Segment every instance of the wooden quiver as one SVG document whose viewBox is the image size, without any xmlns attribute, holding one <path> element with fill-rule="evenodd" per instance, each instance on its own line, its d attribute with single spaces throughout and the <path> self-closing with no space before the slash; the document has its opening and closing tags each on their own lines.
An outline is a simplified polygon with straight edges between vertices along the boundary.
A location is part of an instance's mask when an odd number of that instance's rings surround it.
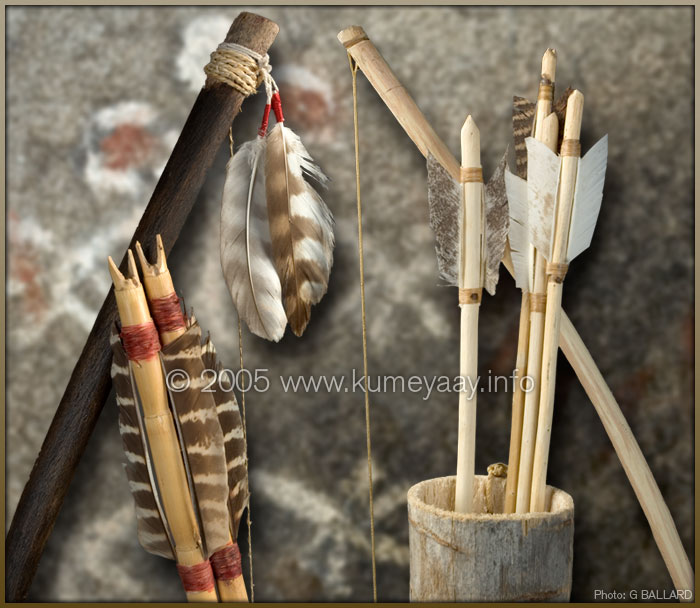
<svg viewBox="0 0 700 608">
<path fill-rule="evenodd" d="M 504 514 L 505 477 L 489 476 L 474 476 L 474 513 L 458 513 L 454 511 L 455 493 L 455 476 L 427 480 L 413 486 L 408 493 L 409 540 L 410 550 L 410 600 L 420 602 L 465 602 L 568 601 L 571 592 L 573 555 L 574 505 L 570 495 L 556 488 L 547 486 L 547 512 L 522 514 Z"/>
</svg>

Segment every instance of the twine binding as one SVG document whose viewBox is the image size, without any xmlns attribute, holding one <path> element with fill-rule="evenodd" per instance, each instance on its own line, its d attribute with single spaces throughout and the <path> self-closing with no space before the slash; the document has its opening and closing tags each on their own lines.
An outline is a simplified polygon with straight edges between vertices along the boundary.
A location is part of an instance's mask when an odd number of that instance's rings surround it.
<svg viewBox="0 0 700 608">
<path fill-rule="evenodd" d="M 530 311 L 535 312 L 544 313 L 546 304 L 546 294 L 540 294 L 531 292 L 528 294 Z"/>
<path fill-rule="evenodd" d="M 483 173 L 481 167 L 460 167 L 460 183 L 483 183 Z"/>
<path fill-rule="evenodd" d="M 207 560 L 191 566 L 177 564 L 177 569 L 186 592 L 203 592 L 212 590 L 215 586 L 214 576 L 210 562 Z"/>
<path fill-rule="evenodd" d="M 568 264 L 564 263 L 548 263 L 546 267 L 546 272 L 550 279 L 557 283 L 561 283 L 563 282 L 568 269 Z"/>
<path fill-rule="evenodd" d="M 268 54 L 262 55 L 246 47 L 233 43 L 225 42 L 220 44 L 210 57 L 210 61 L 204 68 L 204 72 L 212 79 L 232 87 L 246 97 L 255 93 L 261 82 L 265 84 L 268 103 L 277 89 L 277 85 L 271 75 L 271 68 Z"/>
<path fill-rule="evenodd" d="M 161 333 L 164 332 L 174 331 L 185 328 L 186 324 L 186 320 L 182 308 L 181 300 L 175 292 L 164 297 L 151 300 L 151 312 L 156 326 Z"/>
<path fill-rule="evenodd" d="M 212 554 L 210 558 L 212 569 L 217 579 L 222 580 L 234 580 L 242 575 L 242 570 L 241 555 L 237 543 L 230 543 Z"/>
<path fill-rule="evenodd" d="M 458 297 L 459 305 L 476 304 L 480 304 L 482 297 L 482 288 L 469 289 L 463 288 L 458 289 Z"/>
<path fill-rule="evenodd" d="M 148 360 L 156 356 L 160 349 L 160 344 L 159 335 L 153 322 L 150 318 L 146 323 L 134 325 L 123 326 L 120 333 L 121 340 L 128 359 L 135 362 Z"/>
<path fill-rule="evenodd" d="M 561 146 L 561 152 L 560 154 L 563 158 L 564 156 L 579 157 L 581 156 L 581 146 L 579 140 L 571 139 L 563 139 Z"/>
</svg>

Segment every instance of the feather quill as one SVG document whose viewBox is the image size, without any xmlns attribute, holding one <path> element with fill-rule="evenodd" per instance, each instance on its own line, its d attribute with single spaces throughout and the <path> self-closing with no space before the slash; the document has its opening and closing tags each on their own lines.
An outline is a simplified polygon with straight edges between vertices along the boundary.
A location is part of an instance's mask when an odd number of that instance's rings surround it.
<svg viewBox="0 0 700 608">
<path fill-rule="evenodd" d="M 173 560 L 175 556 L 154 481 L 149 452 L 144 441 L 144 433 L 129 360 L 123 347 L 116 326 L 113 326 L 110 341 L 113 356 L 111 370 L 119 414 L 119 428 L 126 460 L 124 466 L 135 507 L 137 523 L 137 537 L 141 545 L 147 552 Z"/>
<path fill-rule="evenodd" d="M 298 336 L 302 335 L 309 321 L 311 306 L 319 302 L 326 292 L 333 259 L 334 236 L 332 215 L 320 196 L 306 180 L 306 176 L 310 176 L 324 186 L 328 179 L 311 158 L 298 136 L 280 121 L 267 135 L 265 177 L 271 246 L 274 263 L 281 281 L 284 309 L 293 332 Z"/>
<path fill-rule="evenodd" d="M 245 322 L 252 333 L 269 340 L 278 341 L 282 338 L 287 323 L 287 319 L 282 302 L 282 292 L 280 279 L 273 263 L 265 195 L 265 172 L 263 167 L 266 140 L 262 137 L 242 145 L 228 163 L 221 210 L 220 254 L 223 273 L 240 318 Z"/>
</svg>

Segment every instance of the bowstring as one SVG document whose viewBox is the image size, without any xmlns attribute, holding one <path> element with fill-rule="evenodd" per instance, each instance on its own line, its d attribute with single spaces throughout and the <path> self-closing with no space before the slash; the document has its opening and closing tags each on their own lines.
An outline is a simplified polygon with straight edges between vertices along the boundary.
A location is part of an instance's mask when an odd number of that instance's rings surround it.
<svg viewBox="0 0 700 608">
<path fill-rule="evenodd" d="M 368 382 L 368 363 L 365 295 L 364 260 L 362 224 L 362 212 L 360 178 L 359 135 L 357 80 L 358 65 L 348 52 L 348 56 L 352 78 L 354 135 L 357 210 L 358 222 L 358 245 L 361 303 L 363 360 L 364 374 L 365 413 L 369 503 L 370 525 L 373 601 L 377 603 L 376 549 L 375 542 L 375 530 L 371 444 L 370 409 Z"/>
<path fill-rule="evenodd" d="M 253 556 L 252 539 L 252 522 L 250 512 L 250 484 L 248 472 L 248 452 L 245 397 L 245 374 L 241 373 L 241 412 L 243 435 L 245 450 L 245 463 L 246 477 L 248 480 L 248 506 L 246 510 L 246 518 L 248 534 L 248 547 L 249 567 L 250 589 L 250 603 L 254 602 Z M 242 325 L 240 315 L 238 315 L 237 323 L 238 327 L 239 357 L 240 368 L 241 372 L 244 370 L 244 358 L 242 334 Z M 234 143 L 232 131 L 232 126 L 229 129 L 229 146 L 230 156 L 233 157 L 234 153 Z"/>
</svg>

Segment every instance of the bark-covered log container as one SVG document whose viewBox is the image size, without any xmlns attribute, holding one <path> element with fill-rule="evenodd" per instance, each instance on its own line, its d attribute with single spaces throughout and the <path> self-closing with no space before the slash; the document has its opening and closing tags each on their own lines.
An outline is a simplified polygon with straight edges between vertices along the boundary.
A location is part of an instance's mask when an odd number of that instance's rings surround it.
<svg viewBox="0 0 700 608">
<path fill-rule="evenodd" d="M 409 541 L 410 545 L 410 601 L 506 602 L 511 601 L 568 601 L 571 590 L 573 553 L 574 505 L 571 495 L 547 485 L 547 512 L 522 514 L 503 514 L 506 478 L 491 475 L 474 477 L 474 512 L 466 514 L 454 512 L 455 476 L 427 480 L 413 486 L 408 493 Z"/>
</svg>

